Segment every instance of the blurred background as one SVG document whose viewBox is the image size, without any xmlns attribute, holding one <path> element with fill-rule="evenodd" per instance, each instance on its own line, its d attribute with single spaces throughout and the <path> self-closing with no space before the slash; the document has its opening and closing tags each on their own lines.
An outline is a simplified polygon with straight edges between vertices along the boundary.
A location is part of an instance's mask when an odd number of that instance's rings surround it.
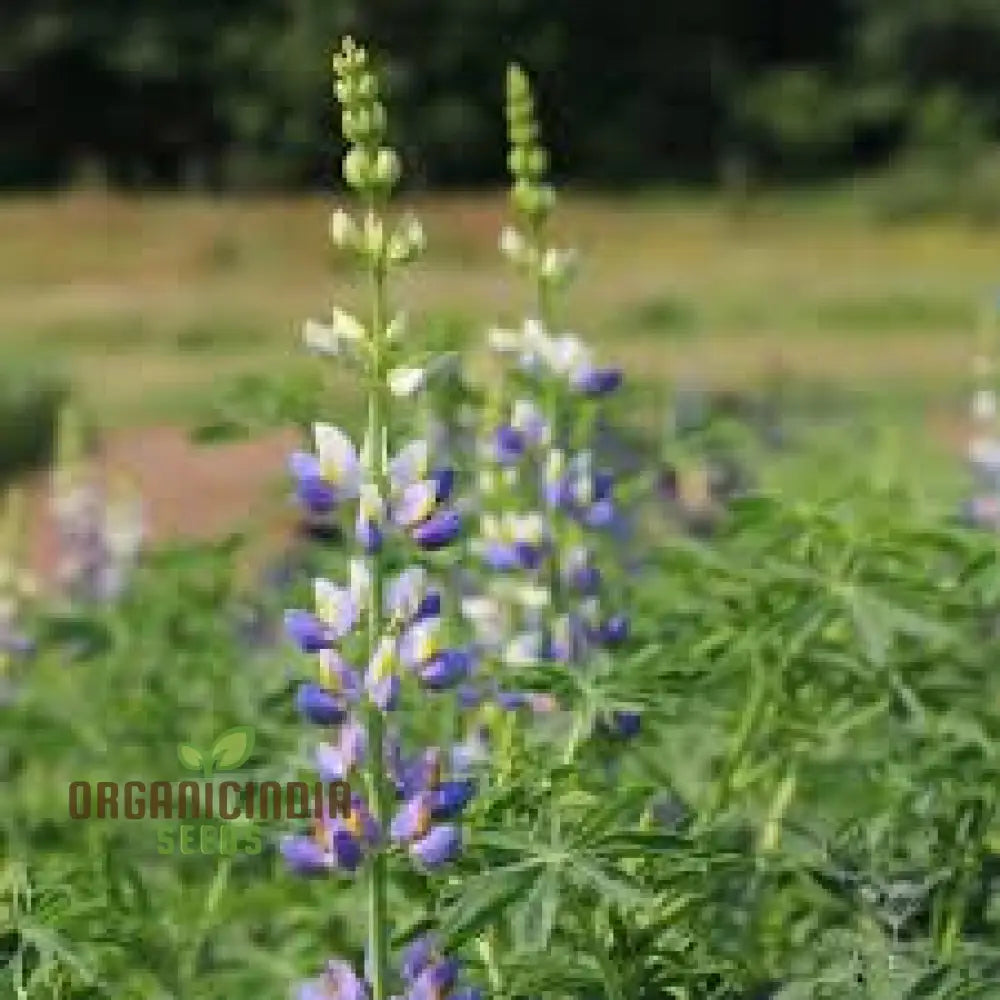
<svg viewBox="0 0 1000 1000">
<path fill-rule="evenodd" d="M 389 70 L 392 132 L 406 159 L 405 200 L 421 212 L 430 254 L 404 291 L 423 330 L 461 342 L 523 311 L 495 248 L 506 210 L 502 84 L 507 60 L 521 60 L 537 82 L 545 133 L 566 198 L 557 224 L 583 252 L 584 270 L 565 319 L 623 363 L 643 401 L 642 421 L 662 425 L 672 386 L 746 390 L 783 384 L 784 402 L 869 422 L 894 440 L 900 462 L 925 482 L 939 467 L 945 483 L 963 446 L 973 337 L 992 298 L 1000 204 L 1000 7 L 992 0 L 672 0 L 617 3 L 441 0 L 435 4 L 334 0 L 261 0 L 188 4 L 7 0 L 0 15 L 2 242 L 0 257 L 0 398 L 7 479 L 47 460 L 60 398 L 72 390 L 101 429 L 108 460 L 137 480 L 151 507 L 154 533 L 211 530 L 280 467 L 288 436 L 204 453 L 186 441 L 189 427 L 217 423 L 220 406 L 293 411 L 308 364 L 297 352 L 299 323 L 350 297 L 350 280 L 329 250 L 325 218 L 341 187 L 329 61 L 336 38 L 349 31 L 381 53 Z M 345 383 L 335 402 L 349 407 L 353 389 Z M 852 454 L 868 457 L 871 442 L 859 441 Z M 827 419 L 842 442 L 845 424 Z"/>
</svg>

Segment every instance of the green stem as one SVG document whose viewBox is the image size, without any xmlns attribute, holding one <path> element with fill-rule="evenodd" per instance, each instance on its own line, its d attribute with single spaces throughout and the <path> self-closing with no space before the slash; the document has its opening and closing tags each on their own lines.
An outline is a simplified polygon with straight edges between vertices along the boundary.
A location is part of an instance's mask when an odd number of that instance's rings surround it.
<svg viewBox="0 0 1000 1000">
<path fill-rule="evenodd" d="M 371 477 L 381 497 L 387 497 L 387 444 L 389 413 L 384 345 L 386 310 L 385 268 L 381 261 L 372 263 L 371 274 L 372 318 L 371 323 L 372 348 L 371 385 L 369 389 L 367 441 Z M 373 856 L 369 872 L 368 947 L 373 1000 L 389 1000 L 389 977 L 388 877 L 387 856 L 383 848 Z M 381 712 L 374 706 L 369 707 L 366 728 L 368 763 L 367 776 L 370 808 L 379 828 L 385 830 L 389 820 L 389 806 L 384 769 L 384 722 Z M 370 559 L 371 589 L 368 616 L 368 636 L 369 662 L 375 656 L 384 627 L 383 611 L 384 568 L 380 551 Z"/>
</svg>

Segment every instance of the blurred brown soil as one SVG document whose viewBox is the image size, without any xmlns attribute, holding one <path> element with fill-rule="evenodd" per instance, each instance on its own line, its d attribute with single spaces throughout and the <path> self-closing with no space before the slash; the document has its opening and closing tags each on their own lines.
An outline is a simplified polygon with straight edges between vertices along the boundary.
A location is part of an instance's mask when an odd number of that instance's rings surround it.
<svg viewBox="0 0 1000 1000">
<path fill-rule="evenodd" d="M 279 432 L 247 441 L 202 446 L 189 440 L 183 428 L 171 426 L 120 430 L 106 435 L 99 465 L 111 479 L 121 476 L 141 494 L 150 546 L 168 541 L 212 539 L 244 526 L 253 527 L 259 538 L 252 551 L 258 555 L 270 553 L 291 537 L 296 515 L 281 486 L 288 453 L 300 444 L 294 431 Z M 56 540 L 50 502 L 51 478 L 48 472 L 34 476 L 27 485 L 30 499 L 29 558 L 31 568 L 44 579 L 51 579 L 56 557 Z"/>
</svg>

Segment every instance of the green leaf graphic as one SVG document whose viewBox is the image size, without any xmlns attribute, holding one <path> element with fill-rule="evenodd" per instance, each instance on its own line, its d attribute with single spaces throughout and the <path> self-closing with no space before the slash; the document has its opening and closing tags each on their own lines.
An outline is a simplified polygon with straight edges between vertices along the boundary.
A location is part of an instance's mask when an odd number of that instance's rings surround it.
<svg viewBox="0 0 1000 1000">
<path fill-rule="evenodd" d="M 212 748 L 211 755 L 214 767 L 221 770 L 234 769 L 245 763 L 252 753 L 255 736 L 254 730 L 248 726 L 238 726 L 221 735 L 215 742 Z"/>
<path fill-rule="evenodd" d="M 189 744 L 183 743 L 178 746 L 178 756 L 181 763 L 184 767 L 190 770 L 201 770 L 203 764 L 204 756 L 200 750 Z"/>
</svg>

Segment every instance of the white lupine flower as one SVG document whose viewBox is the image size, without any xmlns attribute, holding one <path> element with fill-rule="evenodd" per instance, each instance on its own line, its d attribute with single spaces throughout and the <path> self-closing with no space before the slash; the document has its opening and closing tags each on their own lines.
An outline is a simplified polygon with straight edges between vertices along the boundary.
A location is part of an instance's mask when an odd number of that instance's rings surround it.
<svg viewBox="0 0 1000 1000">
<path fill-rule="evenodd" d="M 461 605 L 462 615 L 473 627 L 478 641 L 492 648 L 498 648 L 502 645 L 506 632 L 505 616 L 501 605 L 493 597 L 464 597 Z"/>
<path fill-rule="evenodd" d="M 969 456 L 972 463 L 989 471 L 1000 470 L 1000 442 L 987 438 L 976 438 L 970 443 Z"/>
<path fill-rule="evenodd" d="M 974 395 L 973 400 L 972 413 L 975 419 L 983 421 L 990 420 L 996 417 L 997 413 L 997 401 L 995 391 L 988 389 L 980 389 Z"/>
<path fill-rule="evenodd" d="M 305 322 L 303 330 L 303 341 L 307 348 L 321 354 L 332 355 L 340 355 L 348 345 L 353 345 L 363 341 L 367 334 L 363 325 L 354 317 L 339 308 L 334 308 L 331 323 L 326 325 L 310 319 Z"/>
<path fill-rule="evenodd" d="M 479 488 L 481 492 L 488 494 L 494 493 L 496 489 L 496 477 L 493 471 L 488 469 L 480 471 L 478 476 Z"/>
<path fill-rule="evenodd" d="M 502 470 L 501 475 L 502 481 L 505 487 L 513 489 L 512 488 L 516 487 L 519 479 L 518 474 L 518 470 L 515 468 L 506 468 Z"/>
<path fill-rule="evenodd" d="M 487 341 L 492 350 L 501 354 L 515 354 L 520 350 L 521 338 L 516 332 L 494 326 L 487 333 Z"/>
<path fill-rule="evenodd" d="M 499 242 L 500 252 L 512 262 L 519 263 L 523 260 L 527 245 L 523 235 L 517 230 L 510 226 L 505 226 L 501 232 Z"/>
<path fill-rule="evenodd" d="M 557 374 L 568 376 L 592 364 L 592 354 L 580 339 L 568 333 L 558 338 L 548 341 L 543 357 L 550 368 Z"/>
<path fill-rule="evenodd" d="M 428 373 L 425 368 L 406 367 L 394 369 L 388 373 L 388 382 L 391 394 L 399 398 L 405 398 L 414 396 L 426 386 Z"/>
<path fill-rule="evenodd" d="M 541 271 L 543 278 L 556 283 L 564 282 L 572 273 L 577 261 L 577 254 L 572 250 L 547 249 L 544 254 L 541 263 Z"/>
<path fill-rule="evenodd" d="M 370 213 L 366 216 L 363 237 L 363 245 L 367 253 L 377 258 L 381 255 L 384 247 L 385 237 L 383 222 L 375 213 Z"/>
<path fill-rule="evenodd" d="M 403 311 L 398 311 L 388 325 L 385 332 L 386 340 L 390 343 L 395 343 L 404 336 L 408 328 L 408 315 Z"/>
<path fill-rule="evenodd" d="M 550 602 L 550 594 L 549 589 L 542 587 L 523 584 L 518 586 L 515 598 L 520 605 L 526 608 L 533 609 L 541 609 L 547 607 Z"/>
<path fill-rule="evenodd" d="M 359 232 L 358 227 L 350 215 L 344 209 L 337 209 L 331 214 L 329 228 L 330 236 L 334 245 L 340 248 L 354 247 L 358 244 Z"/>
<path fill-rule="evenodd" d="M 504 660 L 507 665 L 514 667 L 523 667 L 532 666 L 540 661 L 542 647 L 541 636 L 536 633 L 525 633 L 512 639 L 507 645 L 504 652 Z"/>
</svg>

